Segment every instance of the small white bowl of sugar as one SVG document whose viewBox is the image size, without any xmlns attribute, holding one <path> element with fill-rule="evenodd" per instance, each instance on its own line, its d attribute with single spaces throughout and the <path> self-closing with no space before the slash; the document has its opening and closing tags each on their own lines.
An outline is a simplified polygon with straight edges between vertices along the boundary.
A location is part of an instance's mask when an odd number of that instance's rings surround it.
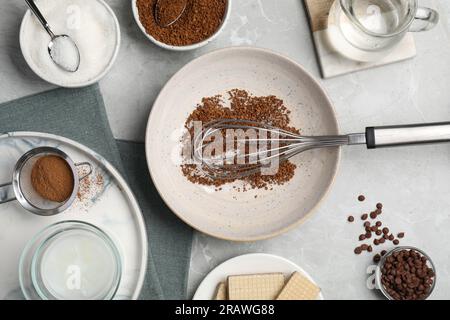
<svg viewBox="0 0 450 320">
<path fill-rule="evenodd" d="M 76 72 L 68 72 L 57 66 L 49 55 L 47 46 L 51 39 L 32 12 L 28 10 L 23 18 L 20 31 L 20 44 L 23 56 L 31 69 L 40 77 L 50 83 L 64 87 L 83 87 L 95 83 L 108 73 L 114 63 L 118 53 L 121 39 L 119 23 L 112 9 L 102 0 L 35 0 L 36 4 L 48 22 L 55 34 L 68 34 L 76 44 L 80 53 L 80 66 Z"/>
</svg>

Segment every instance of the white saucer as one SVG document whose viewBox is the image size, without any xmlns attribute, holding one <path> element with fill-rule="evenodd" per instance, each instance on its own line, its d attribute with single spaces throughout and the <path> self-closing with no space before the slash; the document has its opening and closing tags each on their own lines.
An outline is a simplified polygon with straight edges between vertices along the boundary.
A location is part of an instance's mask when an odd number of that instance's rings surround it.
<svg viewBox="0 0 450 320">
<path fill-rule="evenodd" d="M 301 267 L 286 259 L 275 255 L 267 254 L 258 253 L 243 255 L 233 258 L 221 264 L 208 274 L 201 283 L 196 292 L 192 300 L 211 300 L 215 293 L 218 284 L 221 282 L 226 280 L 228 276 L 233 275 L 255 274 L 264 273 L 277 273 L 282 272 L 288 277 L 295 271 L 299 272 L 314 283 L 316 283 L 309 274 L 306 273 Z M 324 300 L 322 293 L 319 293 L 318 300 Z"/>
</svg>

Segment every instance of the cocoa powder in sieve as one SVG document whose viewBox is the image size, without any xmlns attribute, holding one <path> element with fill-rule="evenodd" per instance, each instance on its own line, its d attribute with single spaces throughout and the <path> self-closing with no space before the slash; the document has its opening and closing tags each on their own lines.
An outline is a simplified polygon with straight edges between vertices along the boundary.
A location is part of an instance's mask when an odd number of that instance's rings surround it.
<svg viewBox="0 0 450 320">
<path fill-rule="evenodd" d="M 275 96 L 254 96 L 250 93 L 244 90 L 238 89 L 234 89 L 228 92 L 228 98 L 229 106 L 225 106 L 224 98 L 220 95 L 203 98 L 194 111 L 189 116 L 185 124 L 186 129 L 190 132 L 191 138 L 194 134 L 192 124 L 195 121 L 199 121 L 205 124 L 218 119 L 235 119 L 250 120 L 265 123 L 295 133 L 299 133 L 299 130 L 294 127 L 290 126 L 290 112 L 285 105 L 283 101 Z M 267 189 L 274 185 L 281 185 L 287 182 L 293 178 L 297 166 L 288 160 L 279 164 L 279 168 L 276 174 L 272 175 L 263 175 L 259 173 L 240 179 L 245 182 L 250 188 Z M 212 179 L 204 174 L 196 164 L 184 164 L 181 166 L 183 175 L 190 181 L 197 184 L 219 187 L 225 184 L 234 182 L 236 179 L 229 180 L 223 179 Z M 241 190 L 246 191 L 246 186 Z"/>
<path fill-rule="evenodd" d="M 227 0 L 187 0 L 186 9 L 180 18 L 174 23 L 164 28 L 164 23 L 161 23 L 163 27 L 159 26 L 155 20 L 155 10 L 156 0 L 137 0 L 136 3 L 138 10 L 139 18 L 147 33 L 159 41 L 174 46 L 183 46 L 195 44 L 207 39 L 213 35 L 218 30 L 222 23 L 226 10 Z M 168 14 L 167 16 L 173 15 L 173 12 L 179 12 L 179 0 L 175 0 L 171 5 L 170 1 L 162 1 L 161 6 L 169 6 L 166 8 L 160 8 L 159 12 Z"/>
<path fill-rule="evenodd" d="M 72 171 L 68 163 L 63 159 L 57 156 L 44 156 L 37 160 L 32 169 L 31 176 L 31 182 L 33 187 L 38 194 L 45 199 L 61 203 L 67 200 L 72 194 L 74 186 L 74 179 Z"/>
</svg>

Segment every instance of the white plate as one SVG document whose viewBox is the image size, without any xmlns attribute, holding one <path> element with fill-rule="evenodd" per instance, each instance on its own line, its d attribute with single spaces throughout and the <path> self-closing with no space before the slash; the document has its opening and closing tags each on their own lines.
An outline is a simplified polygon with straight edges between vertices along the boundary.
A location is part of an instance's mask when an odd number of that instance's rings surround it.
<svg viewBox="0 0 450 320">
<path fill-rule="evenodd" d="M 184 221 L 198 230 L 215 237 L 235 241 L 255 241 L 276 236 L 298 225 L 316 208 L 331 186 L 337 170 L 340 152 L 337 148 L 309 151 L 292 159 L 298 166 L 295 177 L 287 184 L 275 187 L 271 190 L 252 190 L 242 193 L 229 187 L 215 193 L 214 188 L 208 188 L 190 183 L 183 175 L 179 167 L 180 139 L 185 121 L 196 105 L 205 97 L 223 94 L 232 89 L 237 88 L 245 89 L 256 95 L 275 95 L 284 100 L 291 113 L 292 123 L 307 135 L 317 135 L 338 134 L 338 127 L 333 108 L 329 99 L 316 80 L 297 63 L 274 52 L 255 48 L 234 47 L 209 53 L 191 62 L 179 71 L 165 86 L 155 102 L 149 118 L 146 136 L 146 152 L 150 172 L 155 185 L 167 205 Z"/>
<path fill-rule="evenodd" d="M 65 138 L 49 134 L 29 132 L 17 132 L 0 135 L 0 184 L 11 182 L 13 168 L 19 157 L 29 150 L 41 146 L 56 147 L 67 153 L 75 162 L 89 161 L 94 167 L 93 178 L 99 173 L 103 178 L 103 186 L 98 186 L 82 200 L 77 199 L 70 209 L 58 215 L 50 217 L 37 216 L 25 210 L 15 201 L 0 205 L 0 251 L 2 255 L 2 262 L 0 266 L 0 299 L 19 299 L 23 297 L 20 289 L 18 272 L 20 256 L 27 242 L 37 233 L 46 227 L 58 221 L 71 220 L 79 220 L 88 222 L 97 226 L 105 231 L 115 240 L 122 257 L 123 268 L 122 279 L 118 290 L 115 299 L 137 299 L 143 284 L 147 261 L 147 239 L 144 221 L 138 204 L 128 185 L 115 168 L 101 156 L 81 144 Z"/>
<path fill-rule="evenodd" d="M 286 259 L 278 256 L 267 254 L 248 254 L 233 258 L 221 264 L 208 274 L 201 283 L 196 292 L 192 300 L 212 300 L 215 294 L 217 286 L 220 282 L 226 281 L 227 277 L 233 275 L 257 274 L 272 273 L 284 273 L 287 279 L 294 271 L 299 272 L 312 282 L 316 283 L 301 267 Z M 320 292 L 317 300 L 323 300 L 324 298 L 321 292 Z"/>
</svg>

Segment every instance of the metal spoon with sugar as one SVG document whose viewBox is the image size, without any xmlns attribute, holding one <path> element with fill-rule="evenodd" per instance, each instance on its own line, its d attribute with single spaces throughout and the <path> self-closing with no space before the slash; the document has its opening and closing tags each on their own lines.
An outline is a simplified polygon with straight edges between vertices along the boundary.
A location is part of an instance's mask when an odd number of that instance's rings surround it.
<svg viewBox="0 0 450 320">
<path fill-rule="evenodd" d="M 76 72 L 80 65 L 80 55 L 79 50 L 76 44 L 69 36 L 64 34 L 60 35 L 55 35 L 50 27 L 48 23 L 40 11 L 33 0 L 25 0 L 27 4 L 35 15 L 46 31 L 50 35 L 51 39 L 48 45 L 48 50 L 50 57 L 55 64 L 62 69 L 69 72 Z"/>
<path fill-rule="evenodd" d="M 157 0 L 155 4 L 154 11 L 154 15 L 155 21 L 157 25 L 163 28 L 169 27 L 179 20 L 182 17 L 186 10 L 188 2 L 188 0 Z"/>
</svg>

